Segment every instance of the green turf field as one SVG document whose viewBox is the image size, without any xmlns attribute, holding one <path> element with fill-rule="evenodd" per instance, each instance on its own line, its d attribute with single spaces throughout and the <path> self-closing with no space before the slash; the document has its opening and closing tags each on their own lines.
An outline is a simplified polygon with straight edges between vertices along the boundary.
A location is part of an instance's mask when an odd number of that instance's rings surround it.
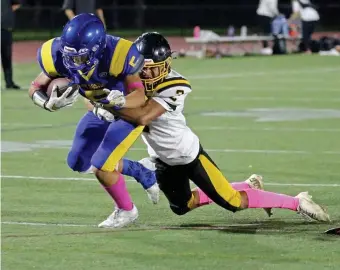
<svg viewBox="0 0 340 270">
<path fill-rule="evenodd" d="M 45 112 L 32 104 L 26 92 L 2 91 L 2 215 L 2 265 L 5 270 L 54 269 L 70 270 L 105 269 L 253 269 L 316 269 L 340 269 L 340 237 L 325 236 L 322 231 L 340 224 L 340 75 L 340 61 L 335 57 L 303 56 L 287 56 L 283 57 L 239 58 L 220 60 L 174 60 L 174 67 L 192 81 L 193 91 L 188 98 L 185 110 L 188 122 L 201 138 L 202 143 L 225 174 L 232 181 L 243 180 L 253 173 L 263 174 L 267 190 L 295 195 L 302 191 L 308 190 L 316 201 L 326 206 L 333 220 L 332 224 L 311 224 L 304 222 L 296 213 L 278 209 L 270 220 L 262 210 L 249 210 L 234 214 L 228 212 L 214 205 L 206 206 L 180 217 L 172 214 L 163 195 L 159 204 L 153 207 L 140 185 L 129 179 L 128 186 L 140 213 L 139 221 L 131 227 L 118 230 L 104 230 L 94 227 L 112 211 L 111 201 L 96 181 L 91 176 L 74 173 L 68 169 L 65 160 L 77 121 L 85 111 L 81 101 L 72 108 L 54 113 Z M 28 85 L 38 72 L 36 64 L 15 65 L 15 74 L 20 85 Z M 129 158 L 138 159 L 146 155 L 143 144 L 139 141 L 128 154 Z"/>
</svg>

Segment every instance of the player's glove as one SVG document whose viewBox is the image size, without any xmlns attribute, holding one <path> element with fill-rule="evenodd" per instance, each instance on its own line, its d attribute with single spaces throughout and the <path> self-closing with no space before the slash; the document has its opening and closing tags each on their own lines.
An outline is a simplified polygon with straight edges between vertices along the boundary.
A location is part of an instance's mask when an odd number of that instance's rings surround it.
<svg viewBox="0 0 340 270">
<path fill-rule="evenodd" d="M 53 112 L 67 106 L 72 106 L 73 104 L 77 99 L 79 95 L 79 91 L 75 91 L 71 96 L 67 97 L 72 90 L 72 87 L 68 87 L 66 91 L 59 97 L 58 96 L 58 87 L 59 86 L 55 85 L 52 90 L 49 98 L 44 105 L 45 109 L 49 110 L 49 111 Z"/>
<path fill-rule="evenodd" d="M 103 108 L 96 106 L 94 106 L 93 110 L 92 110 L 95 115 L 101 120 L 103 120 L 109 122 L 113 122 L 115 120 L 115 116 L 111 113 Z"/>
<path fill-rule="evenodd" d="M 108 94 L 106 98 L 98 101 L 104 108 L 110 108 L 119 109 L 125 106 L 126 100 L 123 93 L 121 91 L 117 90 L 113 90 L 105 89 L 105 88 L 102 90 Z"/>
</svg>

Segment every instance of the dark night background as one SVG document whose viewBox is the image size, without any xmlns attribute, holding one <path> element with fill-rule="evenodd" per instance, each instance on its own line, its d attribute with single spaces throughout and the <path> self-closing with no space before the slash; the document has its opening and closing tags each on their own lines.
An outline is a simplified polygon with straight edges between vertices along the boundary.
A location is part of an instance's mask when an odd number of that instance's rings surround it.
<svg viewBox="0 0 340 270">
<path fill-rule="evenodd" d="M 226 28 L 231 24 L 237 27 L 245 25 L 251 28 L 257 26 L 256 11 L 259 0 L 196 0 L 143 0 L 99 0 L 103 7 L 108 29 L 139 29 L 162 28 L 191 29 L 197 24 L 204 28 Z M 23 8 L 18 12 L 16 25 L 17 29 L 57 29 L 63 26 L 67 20 L 61 8 L 63 0 L 25 0 Z M 318 8 L 321 18 L 319 29 L 326 30 L 340 30 L 340 0 L 314 0 L 313 2 Z M 279 0 L 279 11 L 289 16 L 291 12 L 291 4 L 290 0 Z M 142 7 L 144 1 L 144 10 Z"/>
</svg>

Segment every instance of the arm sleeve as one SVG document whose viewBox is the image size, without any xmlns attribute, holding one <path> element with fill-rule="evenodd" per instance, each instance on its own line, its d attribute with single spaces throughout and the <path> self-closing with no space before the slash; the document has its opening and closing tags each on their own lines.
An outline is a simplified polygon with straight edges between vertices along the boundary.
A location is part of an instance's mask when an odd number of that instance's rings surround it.
<svg viewBox="0 0 340 270">
<path fill-rule="evenodd" d="M 143 55 L 141 55 L 137 49 L 135 44 L 133 44 L 130 49 L 128 53 L 127 57 L 125 61 L 125 65 L 124 70 L 125 75 L 131 75 L 140 72 L 144 65 L 144 59 Z"/>
<path fill-rule="evenodd" d="M 60 55 L 58 57 L 58 50 L 57 39 L 52 39 L 48 41 L 47 41 L 38 49 L 37 54 L 37 60 L 42 70 L 48 77 L 53 78 L 59 77 L 65 75 L 64 72 L 65 73 Z"/>
<path fill-rule="evenodd" d="M 140 71 L 144 64 L 144 57 L 140 54 L 135 45 L 130 41 L 124 39 L 120 39 L 115 47 L 113 52 L 109 70 L 110 70 L 110 75 L 117 77 L 124 77 L 128 75 L 136 74 Z"/>
</svg>

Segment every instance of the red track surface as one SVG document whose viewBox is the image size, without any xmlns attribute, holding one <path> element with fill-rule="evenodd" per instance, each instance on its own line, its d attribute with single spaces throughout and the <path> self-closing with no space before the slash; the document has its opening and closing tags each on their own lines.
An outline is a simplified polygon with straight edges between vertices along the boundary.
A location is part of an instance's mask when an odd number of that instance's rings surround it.
<svg viewBox="0 0 340 270">
<path fill-rule="evenodd" d="M 44 41 L 24 41 L 22 42 L 18 42 L 14 43 L 13 50 L 13 59 L 15 63 L 28 63 L 36 61 L 36 54 L 37 50 Z M 191 47 L 185 41 L 183 37 L 169 37 L 168 39 L 173 50 L 178 51 L 182 49 L 188 49 Z M 332 32 L 324 33 L 320 32 L 313 35 L 313 38 L 317 39 L 318 37 L 326 35 L 331 36 L 335 35 L 340 36 L 340 32 Z M 258 51 L 261 47 L 261 44 L 257 44 L 254 46 L 250 43 L 245 43 L 243 49 L 250 50 L 254 49 Z M 237 52 L 240 50 L 233 44 L 231 52 Z M 228 48 L 224 45 L 219 48 Z M 131 40 L 135 40 L 132 37 Z"/>
</svg>

